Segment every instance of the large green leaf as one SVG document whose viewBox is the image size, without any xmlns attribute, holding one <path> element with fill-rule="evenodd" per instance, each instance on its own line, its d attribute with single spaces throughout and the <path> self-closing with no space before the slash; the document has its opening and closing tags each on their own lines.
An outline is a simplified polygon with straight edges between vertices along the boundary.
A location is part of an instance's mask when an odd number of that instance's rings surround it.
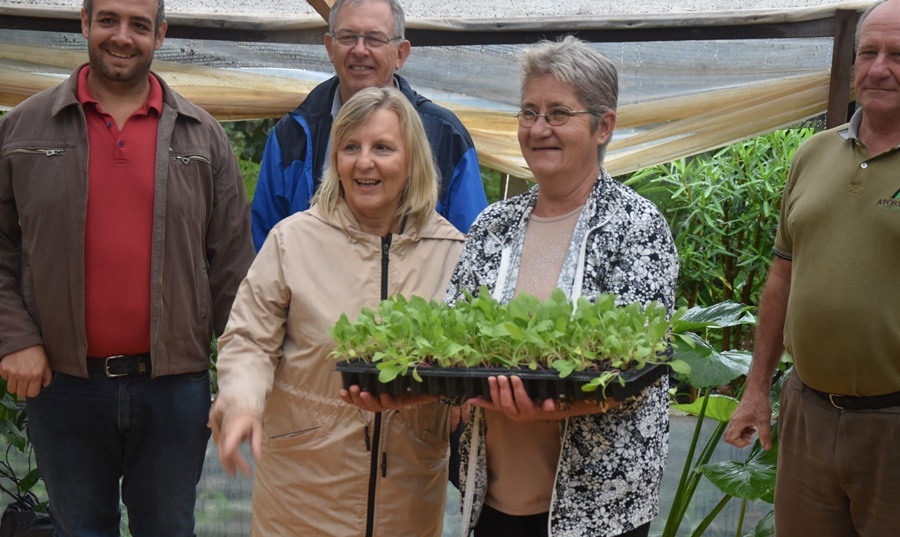
<svg viewBox="0 0 900 537">
<path fill-rule="evenodd" d="M 747 374 L 752 355 L 744 351 L 733 351 L 719 352 L 712 348 L 708 342 L 693 333 L 681 334 L 690 340 L 693 346 L 681 341 L 673 341 L 674 358 L 685 361 L 690 366 L 691 370 L 687 377 L 688 382 L 695 388 L 715 387 L 727 384 L 739 376 Z"/>
<path fill-rule="evenodd" d="M 784 385 L 787 381 L 793 372 L 793 367 L 791 366 L 784 372 L 778 380 L 774 382 L 770 395 L 770 402 L 772 406 L 773 414 L 778 415 L 780 412 L 780 395 Z"/>
<path fill-rule="evenodd" d="M 738 404 L 738 400 L 732 397 L 718 394 L 712 394 L 709 397 L 704 416 L 722 422 L 727 422 L 731 416 Z M 700 398 L 691 403 L 674 405 L 671 408 L 682 411 L 695 416 L 700 415 L 704 399 Z"/>
<path fill-rule="evenodd" d="M 750 500 L 763 500 L 770 503 L 774 502 L 776 467 L 768 453 L 764 453 L 762 457 L 752 459 L 744 463 L 733 460 L 723 461 L 700 466 L 699 470 L 718 488 L 726 494 L 739 498 Z"/>
<path fill-rule="evenodd" d="M 747 375 L 749 372 L 752 359 L 752 353 L 747 351 L 731 350 L 721 352 L 720 355 L 723 361 L 728 364 L 729 368 L 740 376 L 741 375 Z"/>
<path fill-rule="evenodd" d="M 681 333 L 709 328 L 720 328 L 745 324 L 755 324 L 756 320 L 754 316 L 747 312 L 749 306 L 732 302 L 724 302 L 708 307 L 695 307 L 688 310 L 682 318 L 673 324 L 673 332 Z"/>
<path fill-rule="evenodd" d="M 753 534 L 752 537 L 774 537 L 775 533 L 774 518 L 774 508 L 762 518 L 757 525 Z"/>
</svg>

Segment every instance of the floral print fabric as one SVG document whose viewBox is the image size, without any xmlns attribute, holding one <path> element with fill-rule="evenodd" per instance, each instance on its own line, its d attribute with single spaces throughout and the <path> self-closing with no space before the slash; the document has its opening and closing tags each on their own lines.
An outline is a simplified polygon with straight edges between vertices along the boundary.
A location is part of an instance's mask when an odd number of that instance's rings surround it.
<svg viewBox="0 0 900 537">
<path fill-rule="evenodd" d="M 667 378 L 663 379 L 620 406 L 605 413 L 571 418 L 562 423 L 563 442 L 550 515 L 551 536 L 619 535 L 650 521 L 658 514 L 658 493 L 668 449 L 668 429 Z M 597 180 L 579 218 L 557 285 L 571 297 L 583 296 L 591 301 L 604 292 L 617 294 L 620 304 L 657 301 L 673 311 L 678 267 L 677 253 L 668 226 L 653 204 L 611 178 L 604 170 Z M 484 284 L 498 300 L 507 301 L 513 297 L 526 224 L 539 192 L 537 185 L 525 194 L 491 205 L 479 216 L 468 234 L 464 251 L 451 279 L 445 299 L 451 304 L 462 297 L 465 290 L 475 295 Z M 471 419 L 461 441 L 461 497 L 475 495 L 469 526 L 475 526 L 487 488 L 484 419 Z M 471 457 L 475 465 L 469 483 L 465 477 Z"/>
</svg>

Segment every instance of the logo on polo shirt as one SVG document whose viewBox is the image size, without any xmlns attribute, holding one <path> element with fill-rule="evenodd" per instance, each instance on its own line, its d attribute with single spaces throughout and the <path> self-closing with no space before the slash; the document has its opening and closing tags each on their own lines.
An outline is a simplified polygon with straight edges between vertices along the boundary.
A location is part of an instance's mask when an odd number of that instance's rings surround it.
<svg viewBox="0 0 900 537">
<path fill-rule="evenodd" d="M 891 198 L 884 198 L 879 200 L 875 205 L 879 207 L 883 210 L 895 212 L 900 212 L 900 190 L 896 191 Z"/>
</svg>

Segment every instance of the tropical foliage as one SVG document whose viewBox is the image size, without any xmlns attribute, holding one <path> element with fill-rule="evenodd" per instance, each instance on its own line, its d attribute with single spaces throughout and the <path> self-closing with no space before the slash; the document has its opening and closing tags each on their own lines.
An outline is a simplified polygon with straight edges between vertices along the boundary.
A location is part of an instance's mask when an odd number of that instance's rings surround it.
<svg viewBox="0 0 900 537">
<path fill-rule="evenodd" d="M 689 309 L 681 319 L 674 323 L 675 357 L 688 363 L 691 369 L 686 376 L 687 382 L 698 391 L 699 397 L 691 403 L 681 404 L 674 400 L 672 408 L 697 417 L 691 440 L 683 466 L 675 495 L 661 537 L 673 537 L 687 535 L 694 537 L 702 535 L 710 526 L 728 502 L 734 498 L 741 499 L 741 516 L 735 536 L 742 537 L 744 514 L 749 503 L 758 500 L 773 503 L 777 449 L 777 438 L 773 442 L 773 449 L 765 453 L 757 441 L 744 460 L 730 460 L 711 462 L 715 449 L 719 445 L 726 426 L 739 401 L 740 389 L 737 397 L 716 393 L 719 386 L 726 385 L 748 373 L 751 359 L 750 353 L 745 351 L 719 351 L 708 342 L 711 332 L 754 324 L 757 320 L 747 312 L 748 307 L 737 303 L 727 302 L 708 307 L 696 307 Z M 683 529 L 692 500 L 704 477 L 722 492 L 722 500 L 689 532 Z M 753 535 L 759 537 L 772 536 L 771 513 L 757 525 Z M 701 431 L 706 418 L 716 421 L 715 427 L 704 443 L 700 445 Z M 781 383 L 776 383 L 771 396 L 776 417 Z"/>
</svg>

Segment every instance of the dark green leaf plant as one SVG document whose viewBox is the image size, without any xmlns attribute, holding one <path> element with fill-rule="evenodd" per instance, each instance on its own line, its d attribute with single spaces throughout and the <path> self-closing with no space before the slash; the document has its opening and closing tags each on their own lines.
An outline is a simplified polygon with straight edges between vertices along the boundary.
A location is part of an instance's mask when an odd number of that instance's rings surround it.
<svg viewBox="0 0 900 537">
<path fill-rule="evenodd" d="M 0 435 L 6 445 L 3 455 L 0 459 L 0 492 L 6 496 L 10 503 L 16 503 L 23 509 L 38 511 L 46 511 L 47 501 L 38 497 L 41 481 L 37 467 L 33 463 L 33 449 L 27 434 L 27 416 L 24 405 L 8 392 L 5 380 L 0 379 Z"/>
<path fill-rule="evenodd" d="M 747 312 L 747 306 L 732 302 L 727 302 L 708 307 L 693 307 L 673 324 L 672 333 L 675 358 L 688 363 L 690 367 L 685 380 L 699 391 L 699 397 L 690 404 L 672 404 L 672 408 L 696 416 L 697 420 L 674 499 L 661 537 L 701 536 L 731 499 L 740 498 L 741 504 L 739 522 L 735 532 L 736 537 L 743 536 L 743 521 L 749 502 L 759 500 L 773 503 L 777 452 L 777 437 L 773 437 L 773 448 L 766 453 L 757 440 L 744 461 L 733 460 L 710 462 L 715 448 L 720 442 L 726 426 L 739 401 L 742 390 L 734 397 L 716 393 L 716 388 L 748 373 L 752 354 L 745 351 L 718 351 L 708 341 L 708 332 L 734 326 L 755 324 L 756 318 Z M 681 530 L 695 492 L 704 476 L 723 493 L 722 500 L 688 533 Z M 772 537 L 771 512 L 755 527 L 754 537 Z M 699 441 L 705 418 L 714 419 L 718 424 L 702 446 Z M 785 377 L 774 384 L 770 397 L 776 417 L 778 409 L 778 396 Z M 773 422 L 773 433 L 777 428 Z"/>
</svg>

